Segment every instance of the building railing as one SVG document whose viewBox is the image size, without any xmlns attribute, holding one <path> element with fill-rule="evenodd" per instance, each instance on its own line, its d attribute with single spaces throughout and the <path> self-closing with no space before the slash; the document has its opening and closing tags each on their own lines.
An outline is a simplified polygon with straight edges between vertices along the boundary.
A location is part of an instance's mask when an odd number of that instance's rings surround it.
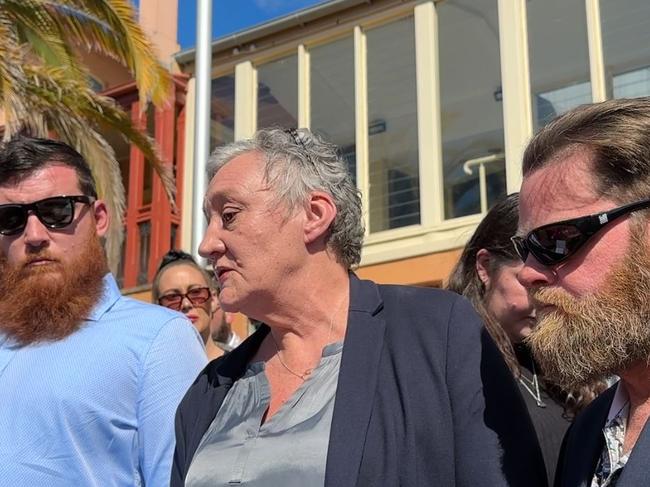
<svg viewBox="0 0 650 487">
<path fill-rule="evenodd" d="M 480 202 L 481 213 L 486 213 L 488 209 L 487 192 L 487 182 L 486 165 L 492 163 L 505 160 L 505 154 L 502 152 L 493 154 L 487 156 L 470 159 L 463 163 L 463 171 L 468 175 L 472 175 L 474 166 L 478 166 L 479 170 L 479 180 Z"/>
</svg>

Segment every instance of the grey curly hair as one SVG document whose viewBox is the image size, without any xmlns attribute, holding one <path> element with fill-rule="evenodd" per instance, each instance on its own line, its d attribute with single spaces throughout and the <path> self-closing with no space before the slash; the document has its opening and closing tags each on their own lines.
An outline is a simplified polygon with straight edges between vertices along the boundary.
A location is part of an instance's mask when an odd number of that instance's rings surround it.
<svg viewBox="0 0 650 487">
<path fill-rule="evenodd" d="M 256 152 L 263 155 L 265 164 L 265 179 L 290 211 L 304 204 L 312 191 L 323 191 L 332 196 L 337 209 L 337 214 L 330 227 L 328 245 L 334 252 L 338 261 L 348 269 L 357 265 L 360 261 L 364 232 L 360 193 L 353 182 L 344 160 L 340 157 L 337 147 L 307 129 L 284 129 L 275 127 L 260 130 L 254 134 L 252 138 L 238 141 L 216 148 L 208 160 L 207 171 L 208 181 L 212 179 L 222 167 L 237 156 L 250 152 Z"/>
</svg>

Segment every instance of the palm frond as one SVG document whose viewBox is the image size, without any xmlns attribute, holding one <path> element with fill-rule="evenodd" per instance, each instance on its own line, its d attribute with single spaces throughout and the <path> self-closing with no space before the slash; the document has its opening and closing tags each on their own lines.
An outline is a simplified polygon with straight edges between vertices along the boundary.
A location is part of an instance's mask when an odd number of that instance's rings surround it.
<svg viewBox="0 0 650 487">
<path fill-rule="evenodd" d="M 25 56 L 24 51 L 18 44 L 15 32 L 12 28 L 11 19 L 0 9 L 0 37 L 6 41 L 0 43 L 0 90 L 2 98 L 2 107 L 5 118 L 5 140 L 16 130 L 15 123 L 30 112 L 25 104 L 27 100 L 24 91 L 27 81 L 26 76 L 22 68 L 22 64 Z"/>
<path fill-rule="evenodd" d="M 26 113 L 19 119 L 6 124 L 5 137 L 10 138 L 17 130 L 24 129 L 37 136 L 47 137 L 54 131 L 59 138 L 77 149 L 84 157 L 90 166 L 96 181 L 99 196 L 105 201 L 111 215 L 111 220 L 106 240 L 106 250 L 112 272 L 117 270 L 123 235 L 123 217 L 125 209 L 125 194 L 119 166 L 112 148 L 84 117 L 79 115 L 73 108 L 67 105 L 65 96 L 51 96 L 53 92 L 60 95 L 66 92 L 66 86 L 54 91 L 51 79 L 42 78 L 35 83 L 26 85 L 23 94 L 27 97 L 28 103 L 34 110 Z M 27 68 L 28 76 L 33 79 L 37 76 Z M 46 92 L 48 96 L 41 96 Z"/>
<path fill-rule="evenodd" d="M 128 114 L 110 98 L 97 94 L 85 84 L 67 77 L 65 71 L 59 68 L 29 67 L 28 71 L 34 83 L 31 93 L 48 102 L 53 107 L 71 113 L 76 117 L 92 121 L 97 127 L 113 129 L 121 133 L 125 140 L 132 142 L 141 150 L 146 158 L 151 162 L 154 169 L 161 179 L 167 195 L 173 207 L 175 199 L 175 185 L 169 162 L 163 161 L 158 151 L 154 140 L 136 127 Z"/>
<path fill-rule="evenodd" d="M 120 169 L 113 150 L 99 131 L 109 129 L 115 130 L 141 150 L 161 178 L 173 207 L 175 186 L 170 165 L 162 160 L 153 139 L 136 127 L 129 115 L 112 99 L 98 94 L 91 89 L 88 80 L 88 71 L 79 61 L 76 54 L 78 47 L 112 56 L 131 70 L 138 84 L 142 106 L 150 99 L 160 107 L 171 93 L 171 78 L 158 61 L 146 37 L 135 20 L 134 11 L 128 0 L 1 0 L 0 5 L 0 110 L 4 111 L 4 138 L 8 139 L 23 127 L 33 134 L 48 137 L 53 131 L 62 140 L 76 148 L 88 162 L 96 180 L 99 195 L 105 200 L 112 217 L 106 244 L 111 270 L 117 271 L 123 233 L 122 219 L 125 208 L 125 196 Z"/>
<path fill-rule="evenodd" d="M 160 63 L 143 30 L 137 22 L 134 8 L 129 0 L 41 0 L 46 4 L 51 16 L 60 25 L 62 33 L 69 33 L 68 38 L 82 44 L 88 49 L 110 56 L 122 63 L 133 73 L 139 89 L 140 100 L 144 102 L 151 100 L 156 106 L 163 106 L 168 99 L 172 84 L 170 74 Z"/>
<path fill-rule="evenodd" d="M 33 55 L 32 57 L 52 66 L 66 66 L 70 71 L 70 75 L 79 77 L 83 76 L 75 55 L 70 45 L 66 42 L 64 33 L 60 30 L 58 25 L 50 15 L 49 10 L 38 0 L 4 0 L 2 9 L 13 23 L 17 36 L 18 42 L 29 45 Z"/>
</svg>

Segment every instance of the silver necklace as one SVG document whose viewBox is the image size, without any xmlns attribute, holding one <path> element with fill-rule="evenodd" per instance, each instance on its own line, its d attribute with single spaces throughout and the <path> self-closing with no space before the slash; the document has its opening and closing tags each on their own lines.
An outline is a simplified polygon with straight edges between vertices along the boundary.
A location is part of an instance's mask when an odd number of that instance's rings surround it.
<svg viewBox="0 0 650 487">
<path fill-rule="evenodd" d="M 297 372 L 292 369 L 286 364 L 282 358 L 280 349 L 274 335 L 272 329 L 270 332 L 277 353 L 277 357 L 279 361 L 283 368 L 291 374 L 300 379 L 304 382 L 310 376 L 313 371 L 313 368 L 308 368 L 301 374 Z M 329 344 L 330 339 L 333 328 L 335 313 L 331 317 L 329 329 L 325 345 Z M 337 312 L 340 306 L 340 304 L 337 308 Z"/>
<path fill-rule="evenodd" d="M 527 378 L 522 372 L 518 378 L 519 382 L 532 397 L 535 401 L 537 406 L 541 408 L 545 408 L 546 404 L 542 400 L 539 385 L 538 377 L 536 373 L 535 366 L 534 362 L 532 362 L 532 373 L 533 375 L 532 380 Z"/>
<path fill-rule="evenodd" d="M 275 338 L 271 330 L 271 336 L 276 349 L 276 354 L 280 364 L 291 374 L 299 378 L 304 382 L 311 374 L 314 368 L 308 368 L 301 374 L 291 369 L 284 361 L 281 356 L 281 353 L 279 347 Z"/>
</svg>

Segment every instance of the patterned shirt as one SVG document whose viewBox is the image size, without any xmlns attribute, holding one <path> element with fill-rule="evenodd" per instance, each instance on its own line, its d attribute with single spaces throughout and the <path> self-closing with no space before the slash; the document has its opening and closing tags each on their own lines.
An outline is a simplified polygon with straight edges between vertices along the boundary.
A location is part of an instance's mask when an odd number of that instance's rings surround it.
<svg viewBox="0 0 650 487">
<path fill-rule="evenodd" d="M 594 476 L 591 483 L 591 487 L 615 487 L 625 465 L 629 457 L 629 452 L 624 454 L 624 443 L 627 423 L 629 414 L 630 405 L 627 394 L 624 390 L 622 383 L 619 383 L 606 424 L 603 429 L 604 440 L 605 442 Z"/>
</svg>

